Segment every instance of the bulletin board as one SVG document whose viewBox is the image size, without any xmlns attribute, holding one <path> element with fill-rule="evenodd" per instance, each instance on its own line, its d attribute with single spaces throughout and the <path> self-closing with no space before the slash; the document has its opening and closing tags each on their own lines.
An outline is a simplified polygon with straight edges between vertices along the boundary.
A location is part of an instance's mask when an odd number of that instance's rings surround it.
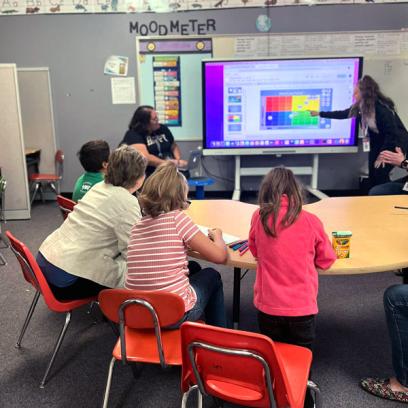
<svg viewBox="0 0 408 408">
<path fill-rule="evenodd" d="M 225 59 L 272 58 L 323 57 L 328 56 L 364 56 L 363 74 L 372 75 L 384 92 L 394 100 L 399 114 L 404 123 L 408 125 L 408 104 L 406 104 L 406 89 L 408 89 L 408 31 L 329 32 L 250 35 L 246 36 L 226 35 L 198 38 L 173 37 L 169 39 L 143 37 L 137 40 L 139 104 L 155 105 L 154 93 L 155 89 L 153 74 L 153 57 L 160 55 L 180 56 L 180 76 L 182 120 L 181 125 L 170 128 L 176 139 L 181 141 L 202 140 L 202 105 L 201 60 L 211 58 Z M 197 42 L 206 44 L 197 52 Z"/>
<path fill-rule="evenodd" d="M 170 39 L 144 37 L 136 40 L 138 83 L 138 100 L 140 105 L 149 105 L 154 106 L 158 113 L 160 122 L 168 126 L 177 141 L 194 141 L 202 139 L 202 104 L 201 61 L 212 57 L 212 39 L 195 37 Z"/>
</svg>

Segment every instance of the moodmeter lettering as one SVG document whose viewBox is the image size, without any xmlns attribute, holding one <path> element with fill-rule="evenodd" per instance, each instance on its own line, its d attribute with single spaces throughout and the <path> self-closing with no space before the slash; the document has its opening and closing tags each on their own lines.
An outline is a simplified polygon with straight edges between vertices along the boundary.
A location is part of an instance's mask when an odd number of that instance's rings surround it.
<svg viewBox="0 0 408 408">
<path fill-rule="evenodd" d="M 142 36 L 157 35 L 164 36 L 170 34 L 192 35 L 191 34 L 203 35 L 216 32 L 216 23 L 215 19 L 207 19 L 201 22 L 197 19 L 189 19 L 188 21 L 183 23 L 178 20 L 170 20 L 170 22 L 163 24 L 159 24 L 157 21 L 153 20 L 148 23 L 130 22 L 129 25 L 129 32 L 138 34 Z"/>
</svg>

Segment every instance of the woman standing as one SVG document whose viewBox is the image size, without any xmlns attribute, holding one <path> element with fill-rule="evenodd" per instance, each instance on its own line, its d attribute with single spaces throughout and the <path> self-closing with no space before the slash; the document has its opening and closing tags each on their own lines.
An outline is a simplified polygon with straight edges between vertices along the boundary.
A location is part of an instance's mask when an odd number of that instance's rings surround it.
<svg viewBox="0 0 408 408">
<path fill-rule="evenodd" d="M 371 76 L 365 75 L 358 83 L 354 90 L 354 104 L 350 107 L 341 111 L 323 112 L 311 111 L 311 116 L 318 116 L 331 119 L 345 119 L 356 117 L 360 119 L 365 138 L 369 138 L 370 151 L 369 152 L 369 178 L 371 186 L 385 183 L 389 181 L 389 176 L 392 166 L 383 161 L 379 155 L 384 150 L 395 151 L 396 147 L 401 147 L 405 152 L 408 144 L 408 133 L 395 110 L 395 105 L 393 101 L 382 93 L 377 82 Z"/>
<path fill-rule="evenodd" d="M 138 107 L 134 113 L 130 123 L 129 128 L 120 144 L 125 144 L 133 147 L 148 159 L 148 166 L 146 172 L 147 177 L 161 164 L 168 160 L 173 161 L 177 167 L 182 168 L 187 166 L 187 162 L 181 159 L 181 152 L 171 132 L 168 127 L 159 123 L 158 117 L 157 113 L 152 106 L 144 105 Z"/>
</svg>

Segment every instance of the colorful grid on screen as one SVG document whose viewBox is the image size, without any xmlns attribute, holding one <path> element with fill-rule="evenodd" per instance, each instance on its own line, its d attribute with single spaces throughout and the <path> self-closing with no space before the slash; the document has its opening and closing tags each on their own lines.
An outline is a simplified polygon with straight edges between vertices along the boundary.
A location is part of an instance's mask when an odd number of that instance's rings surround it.
<svg viewBox="0 0 408 408">
<path fill-rule="evenodd" d="M 330 110 L 331 104 L 331 90 L 323 89 L 317 90 L 281 91 L 261 91 L 261 97 L 262 109 L 261 128 L 265 129 L 278 128 L 289 128 L 293 127 L 304 128 L 315 128 L 320 127 L 320 118 L 311 116 L 309 111 Z"/>
</svg>

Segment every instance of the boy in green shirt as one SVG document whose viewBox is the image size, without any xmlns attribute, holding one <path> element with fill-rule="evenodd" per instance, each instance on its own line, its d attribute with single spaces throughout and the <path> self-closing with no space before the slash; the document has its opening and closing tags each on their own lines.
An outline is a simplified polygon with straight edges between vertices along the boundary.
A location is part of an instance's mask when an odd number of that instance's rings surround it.
<svg viewBox="0 0 408 408">
<path fill-rule="evenodd" d="M 97 140 L 88 142 L 83 145 L 78 153 L 78 157 L 82 166 L 85 170 L 85 173 L 79 177 L 75 184 L 74 190 L 72 198 L 76 202 L 80 200 L 91 188 L 95 184 L 103 181 L 106 173 L 110 151 L 108 143 L 102 140 Z"/>
</svg>

